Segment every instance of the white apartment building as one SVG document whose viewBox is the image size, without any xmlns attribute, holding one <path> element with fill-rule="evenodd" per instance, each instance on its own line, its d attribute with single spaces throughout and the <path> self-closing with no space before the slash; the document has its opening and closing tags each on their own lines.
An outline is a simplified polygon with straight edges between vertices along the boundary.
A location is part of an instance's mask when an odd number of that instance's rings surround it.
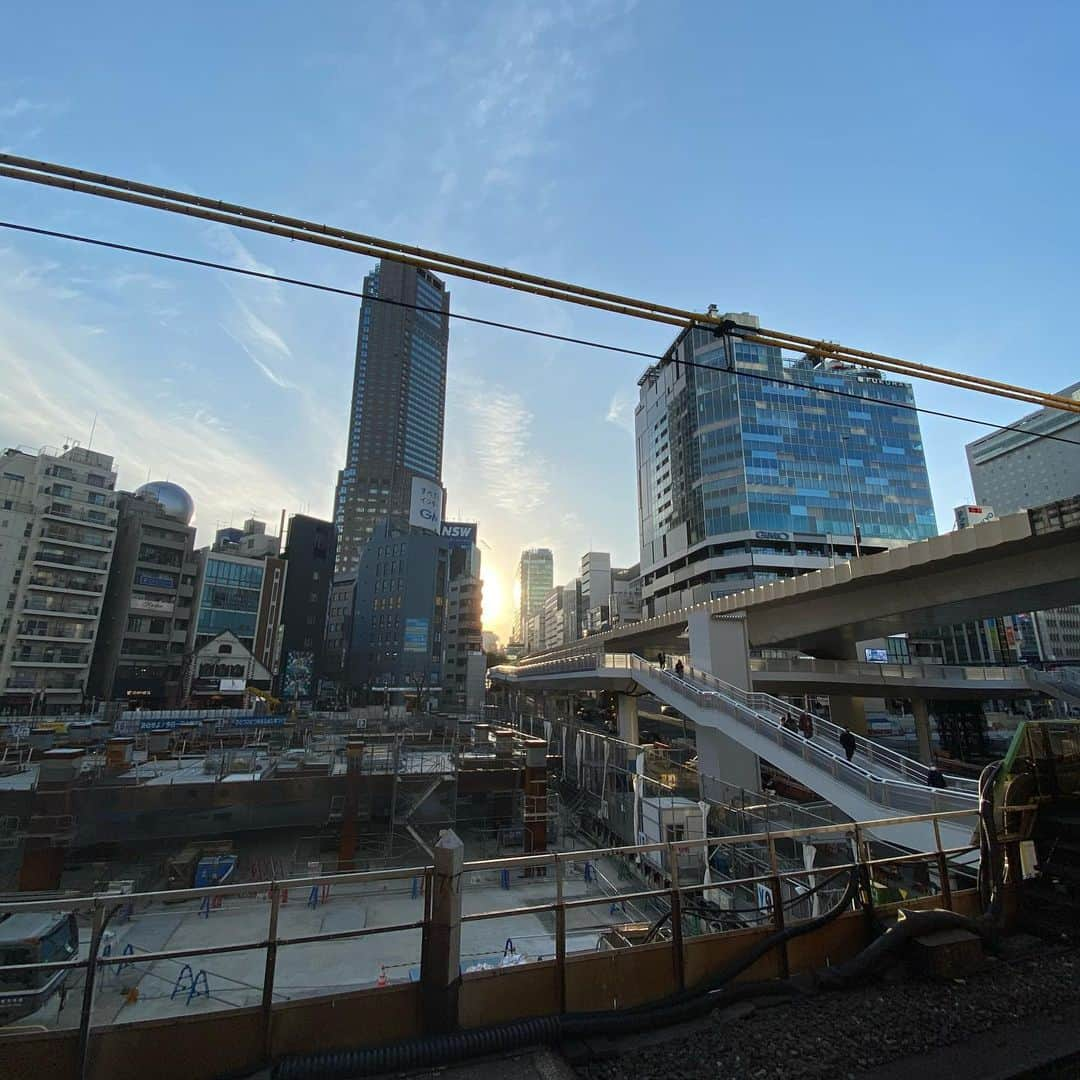
<svg viewBox="0 0 1080 1080">
<path fill-rule="evenodd" d="M 76 446 L 61 451 L 45 448 L 36 453 L 8 448 L 0 457 L 0 704 L 19 712 L 43 713 L 82 707 L 116 535 L 115 471 L 112 457 Z"/>
</svg>

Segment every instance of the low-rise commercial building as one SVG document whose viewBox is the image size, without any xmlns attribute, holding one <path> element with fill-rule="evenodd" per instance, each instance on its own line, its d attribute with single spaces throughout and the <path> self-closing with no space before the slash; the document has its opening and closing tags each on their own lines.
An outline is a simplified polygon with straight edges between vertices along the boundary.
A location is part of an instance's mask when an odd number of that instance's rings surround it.
<svg viewBox="0 0 1080 1080">
<path fill-rule="evenodd" d="M 230 539 L 217 540 L 212 548 L 198 550 L 196 557 L 199 570 L 196 591 L 196 603 L 189 635 L 189 651 L 195 654 L 225 630 L 232 632 L 244 648 L 252 653 L 254 659 L 274 676 L 277 672 L 280 650 L 280 628 L 286 578 L 286 562 L 278 556 L 251 557 L 234 554 Z M 272 550 L 276 536 L 264 540 L 266 550 Z"/>
<path fill-rule="evenodd" d="M 133 494 L 121 493 L 118 497 L 118 533 L 93 660 L 89 688 L 91 696 L 105 700 L 119 700 L 146 708 L 165 708 L 177 705 L 182 698 L 185 649 L 189 632 L 197 567 L 193 551 L 195 529 L 189 524 L 195 508 L 189 495 L 176 484 L 160 482 L 146 484 Z"/>
</svg>

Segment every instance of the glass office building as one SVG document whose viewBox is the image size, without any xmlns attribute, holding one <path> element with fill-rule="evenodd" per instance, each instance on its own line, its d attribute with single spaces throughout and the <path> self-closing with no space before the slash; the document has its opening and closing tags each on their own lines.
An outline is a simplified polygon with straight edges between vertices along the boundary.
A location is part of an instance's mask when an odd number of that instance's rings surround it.
<svg viewBox="0 0 1080 1080">
<path fill-rule="evenodd" d="M 223 631 L 231 630 L 247 649 L 254 650 L 259 617 L 260 602 L 266 566 L 265 562 L 215 554 L 207 554 L 199 601 L 194 648 L 199 649 Z"/>
<path fill-rule="evenodd" d="M 936 534 L 937 530 L 917 413 L 910 384 L 887 379 L 877 372 L 807 357 L 784 359 L 778 348 L 736 341 L 729 347 L 709 330 L 684 330 L 662 361 L 643 373 L 635 419 L 643 605 L 643 618 L 779 578 L 821 568 L 855 553 L 857 532 L 863 554 Z M 730 317 L 744 325 L 757 326 L 756 318 L 745 313 Z"/>
</svg>

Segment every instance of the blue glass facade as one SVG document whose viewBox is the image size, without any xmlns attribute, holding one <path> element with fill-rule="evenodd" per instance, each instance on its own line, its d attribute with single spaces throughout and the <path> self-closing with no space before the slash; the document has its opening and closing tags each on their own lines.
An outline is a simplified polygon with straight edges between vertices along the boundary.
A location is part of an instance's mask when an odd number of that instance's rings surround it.
<svg viewBox="0 0 1080 1080">
<path fill-rule="evenodd" d="M 202 582 L 196 633 L 196 649 L 226 629 L 232 631 L 248 649 L 254 648 L 265 565 L 261 562 L 240 562 L 209 553 Z"/>
<path fill-rule="evenodd" d="M 917 413 L 911 386 L 866 370 L 800 359 L 786 361 L 777 348 L 736 341 L 729 356 L 724 343 L 707 330 L 684 332 L 664 361 L 644 373 L 636 419 L 640 544 L 645 599 L 660 585 L 688 602 L 818 567 L 823 559 L 849 554 L 854 545 L 853 512 L 863 547 L 878 549 L 935 535 L 936 524 Z M 710 558 L 715 560 L 704 577 L 687 564 Z M 701 584 L 713 587 L 688 597 L 681 594 Z M 737 541 L 726 547 L 712 544 L 718 537 Z"/>
</svg>

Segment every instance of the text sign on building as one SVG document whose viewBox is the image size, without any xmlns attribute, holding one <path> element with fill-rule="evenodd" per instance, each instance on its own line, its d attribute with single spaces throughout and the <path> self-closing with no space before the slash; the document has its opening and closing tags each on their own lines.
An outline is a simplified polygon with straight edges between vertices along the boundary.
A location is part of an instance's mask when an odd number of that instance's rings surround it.
<svg viewBox="0 0 1080 1080">
<path fill-rule="evenodd" d="M 964 529 L 988 521 L 995 520 L 996 516 L 992 507 L 986 506 L 966 505 L 957 507 L 954 511 L 957 529 Z"/>
<path fill-rule="evenodd" d="M 173 606 L 172 602 L 163 600 L 158 600 L 146 598 L 132 597 L 130 604 L 131 610 L 151 611 L 165 613 L 173 613 Z"/>
<path fill-rule="evenodd" d="M 243 692 L 246 688 L 246 680 L 243 678 L 220 678 L 219 691 L 223 693 L 234 693 Z"/>
<path fill-rule="evenodd" d="M 465 547 L 475 545 L 477 534 L 477 524 L 445 521 L 441 523 L 440 535 L 442 539 L 448 541 L 451 547 Z"/>
<path fill-rule="evenodd" d="M 148 573 L 149 572 L 138 572 L 135 576 L 135 584 L 163 588 L 171 588 L 175 587 L 176 583 L 175 579 L 171 576 Z"/>
<path fill-rule="evenodd" d="M 443 490 L 437 483 L 420 477 L 414 477 L 412 481 L 409 521 L 410 525 L 436 532 L 440 530 L 443 499 Z"/>
<path fill-rule="evenodd" d="M 407 653 L 426 653 L 428 649 L 428 631 L 429 621 L 425 618 L 410 618 L 405 620 L 403 651 Z"/>
</svg>

